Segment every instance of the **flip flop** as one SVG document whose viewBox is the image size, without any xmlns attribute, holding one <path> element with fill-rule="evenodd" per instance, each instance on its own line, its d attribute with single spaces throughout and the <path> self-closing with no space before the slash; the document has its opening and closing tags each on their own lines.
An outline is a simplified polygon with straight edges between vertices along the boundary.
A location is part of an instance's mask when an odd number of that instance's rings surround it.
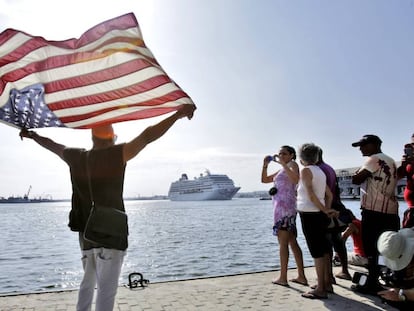
<svg viewBox="0 0 414 311">
<path fill-rule="evenodd" d="M 332 288 L 331 290 L 327 290 L 327 293 L 334 294 L 334 290 Z M 317 287 L 316 283 L 315 285 L 310 286 L 311 289 L 316 289 Z"/>
<path fill-rule="evenodd" d="M 306 292 L 308 293 L 304 293 L 301 295 L 303 298 L 312 299 L 326 299 L 328 298 L 327 295 L 323 296 L 317 294 L 313 292 Z"/>
<path fill-rule="evenodd" d="M 287 283 L 283 283 L 276 281 L 272 281 L 272 284 L 281 286 L 285 287 L 289 287 L 289 284 Z"/>
<path fill-rule="evenodd" d="M 309 285 L 308 282 L 303 282 L 296 279 L 291 279 L 290 281 L 294 283 L 299 284 L 304 286 L 308 286 Z"/>
<path fill-rule="evenodd" d="M 348 274 L 343 273 L 339 273 L 334 276 L 340 279 L 347 280 L 352 280 L 352 277 Z"/>
</svg>

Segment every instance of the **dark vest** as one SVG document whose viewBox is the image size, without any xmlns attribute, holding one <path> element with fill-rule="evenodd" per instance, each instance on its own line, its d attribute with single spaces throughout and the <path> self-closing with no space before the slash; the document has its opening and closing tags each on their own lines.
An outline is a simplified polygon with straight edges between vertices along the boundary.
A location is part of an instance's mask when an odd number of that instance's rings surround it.
<svg viewBox="0 0 414 311">
<path fill-rule="evenodd" d="M 125 211 L 123 200 L 123 186 L 125 170 L 126 165 L 123 161 L 123 144 L 103 149 L 91 149 L 88 156 L 88 151 L 84 149 L 74 148 L 65 148 L 63 155 L 65 162 L 69 165 L 72 185 L 72 207 L 69 218 L 69 226 L 72 231 L 83 232 L 92 205 L 90 197 L 87 168 L 86 164 L 88 160 L 94 201 L 102 205 L 109 206 Z"/>
</svg>

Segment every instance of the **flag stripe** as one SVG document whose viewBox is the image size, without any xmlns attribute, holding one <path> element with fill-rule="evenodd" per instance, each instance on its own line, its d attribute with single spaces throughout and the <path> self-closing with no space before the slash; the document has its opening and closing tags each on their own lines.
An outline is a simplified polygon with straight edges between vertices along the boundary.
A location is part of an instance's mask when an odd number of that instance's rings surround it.
<svg viewBox="0 0 414 311">
<path fill-rule="evenodd" d="M 94 124 L 95 126 L 103 124 L 120 122 L 125 121 L 135 120 L 153 117 L 161 115 L 170 112 L 174 111 L 182 105 L 176 105 L 179 103 L 172 103 L 166 107 L 159 107 L 142 110 L 137 108 L 123 109 L 116 111 L 112 111 L 109 113 L 93 117 L 89 119 L 75 122 L 67 123 L 67 127 L 78 128 L 91 128 L 90 124 Z M 183 104 L 185 104 L 189 104 L 189 102 Z"/>
<path fill-rule="evenodd" d="M 60 64 L 50 67 L 57 67 L 38 72 L 36 67 L 27 67 L 22 71 L 25 76 L 24 78 L 18 77 L 16 78 L 21 78 L 13 84 L 9 84 L 3 91 L 3 96 L 7 96 L 11 88 L 12 87 L 23 88 L 34 83 L 39 80 L 46 84 L 49 82 L 59 82 L 65 79 L 68 79 L 72 77 L 79 78 L 87 85 L 87 81 L 83 80 L 83 76 L 97 71 L 102 73 L 106 69 L 109 75 L 113 73 L 111 72 L 118 66 L 123 66 L 123 63 L 137 61 L 138 63 L 136 67 L 138 71 L 140 68 L 138 64 L 148 60 L 142 56 L 131 53 L 113 53 L 102 59 L 94 59 L 82 64 L 77 63 L 73 64 L 65 63 Z M 17 79 L 11 77 L 6 74 L 7 80 L 12 81 Z M 114 67 L 108 67 L 108 64 L 114 64 Z M 83 75 L 79 74 L 80 70 L 82 71 Z M 49 91 L 53 92 L 55 90 L 51 89 Z M 91 77 L 85 76 L 86 79 Z M 57 58 L 53 60 L 59 61 Z M 26 74 L 29 73 L 34 72 L 31 74 Z"/>
<path fill-rule="evenodd" d="M 24 33 L 13 30 L 9 30 L 15 34 L 9 42 L 5 42 L 4 46 L 18 46 L 9 57 L 3 56 L 4 53 L 0 52 L 1 57 L 0 60 L 0 72 L 2 76 L 8 77 L 9 66 L 4 65 L 4 61 L 10 62 L 10 56 L 25 55 L 25 57 L 17 58 L 19 61 L 20 73 L 28 74 L 39 70 L 43 70 L 54 67 L 47 66 L 47 62 L 50 58 L 56 66 L 63 66 L 68 64 L 67 61 L 71 60 L 75 63 L 83 62 L 87 60 L 82 52 L 88 52 L 103 53 L 108 49 L 124 51 L 125 49 L 134 50 L 156 63 L 151 52 L 146 48 L 141 36 L 139 29 L 132 22 L 137 20 L 131 13 L 130 16 L 123 16 L 119 18 L 120 28 L 113 28 L 112 21 L 109 22 L 107 30 L 103 29 L 101 24 L 90 30 L 82 36 L 79 40 L 73 39 L 60 42 L 56 41 L 49 42 L 40 37 L 33 37 Z M 15 73 L 10 73 L 9 81 L 15 81 L 22 78 L 18 71 Z M 62 56 L 62 59 L 54 59 L 55 56 Z M 12 63 L 9 65 L 14 69 L 16 64 Z M 30 53 L 26 52 L 33 51 Z"/>
<path fill-rule="evenodd" d="M 55 103 L 64 102 L 71 99 L 75 106 L 82 104 L 85 100 L 91 103 L 101 102 L 106 97 L 97 98 L 93 97 L 96 95 L 100 96 L 103 92 L 103 95 L 107 94 L 106 98 L 113 98 L 111 97 L 121 98 L 120 90 L 126 89 L 128 90 L 124 91 L 125 96 L 129 96 L 139 90 L 148 90 L 153 88 L 153 78 L 163 76 L 164 81 L 169 81 L 168 77 L 164 75 L 160 71 L 153 67 L 148 67 L 136 72 L 114 79 L 100 82 L 95 84 L 82 86 L 75 88 L 67 89 L 57 92 L 47 94 L 47 101 L 52 109 L 59 109 L 61 105 L 55 105 Z M 137 84 L 141 84 L 141 89 L 134 88 Z M 70 106 L 72 105 L 65 104 L 65 106 Z M 78 95 L 75 98 L 74 93 Z M 131 91 L 127 89 L 131 87 Z M 124 86 L 123 88 L 118 86 Z"/>
<path fill-rule="evenodd" d="M 151 99 L 168 98 L 169 94 L 181 94 L 181 97 L 184 101 L 187 97 L 186 94 L 170 84 L 166 84 L 161 86 L 155 90 L 146 92 L 143 96 L 139 94 L 133 95 L 129 97 L 124 97 L 122 100 L 122 106 L 119 100 L 117 99 L 108 100 L 103 103 L 100 102 L 98 103 L 81 106 L 62 108 L 63 109 L 54 110 L 54 112 L 57 116 L 61 118 L 69 116 L 85 115 L 87 112 L 93 113 L 96 111 L 107 109 L 114 109 L 118 107 L 124 107 L 131 106 L 135 105 L 148 106 L 154 105 L 154 102 L 150 102 Z M 173 95 L 175 101 L 180 98 Z M 159 94 L 158 97 L 150 93 Z M 181 91 L 181 93 L 176 93 L 177 91 Z"/>
<path fill-rule="evenodd" d="M 69 78 L 65 78 L 58 81 L 52 81 L 45 84 L 45 89 L 47 93 L 52 93 L 61 91 L 67 89 L 80 87 L 86 84 L 96 83 L 110 80 L 127 75 L 132 73 L 149 67 L 151 64 L 141 59 L 131 61 L 127 61 L 127 62 L 111 68 L 111 70 L 107 69 L 102 69 L 92 73 L 87 73 L 81 76 L 74 76 Z"/>
<path fill-rule="evenodd" d="M 92 127 L 97 122 L 130 120 L 153 116 L 175 110 L 183 104 L 192 104 L 190 97 L 172 81 L 159 65 L 151 52 L 145 45 L 135 16 L 131 13 L 99 24 L 86 32 L 78 39 L 71 39 L 63 41 L 48 41 L 41 37 L 34 37 L 19 31 L 9 29 L 0 34 L 0 111 L 0 118 L 13 119 L 10 113 L 12 105 L 21 105 L 21 102 L 16 103 L 12 101 L 23 97 L 27 105 L 37 102 L 44 116 L 49 116 L 48 109 L 57 117 L 56 122 L 47 122 L 43 124 L 36 118 L 34 126 L 60 126 L 59 120 L 69 127 Z M 26 114 L 28 110 L 33 111 L 33 106 L 32 108 L 23 110 L 19 116 L 25 115 L 25 122 L 30 119 Z M 23 93 L 14 93 L 13 99 L 9 95 L 14 90 L 22 90 Z M 33 85 L 37 91 L 29 91 Z"/>
<path fill-rule="evenodd" d="M 142 40 L 135 37 L 136 33 L 132 30 L 127 30 L 123 31 L 114 31 L 105 35 L 105 36 L 85 46 L 75 50 L 70 50 L 58 47 L 48 45 L 44 42 L 23 34 L 17 32 L 10 42 L 6 42 L 5 47 L 9 46 L 18 45 L 18 47 L 10 50 L 6 48 L 5 49 L 8 53 L 4 55 L 0 55 L 1 70 L 2 74 L 7 73 L 9 69 L 7 64 L 12 60 L 19 60 L 19 65 L 23 67 L 30 64 L 35 61 L 40 63 L 56 56 L 60 56 L 76 58 L 71 56 L 80 53 L 85 53 L 89 52 L 101 53 L 106 50 L 135 50 L 140 54 L 156 62 L 152 54 L 145 46 Z M 13 67 L 13 62 L 8 66 Z"/>
<path fill-rule="evenodd" d="M 137 59 L 144 58 L 155 66 L 157 62 L 151 57 L 147 56 L 152 54 L 148 53 L 143 49 L 139 49 L 124 38 L 117 38 L 121 40 L 114 42 L 111 39 L 106 46 L 105 44 L 105 49 L 94 50 L 91 52 L 87 50 L 69 54 L 67 50 L 60 49 L 56 49 L 44 51 L 43 49 L 37 50 L 32 53 L 28 54 L 25 58 L 19 59 L 20 68 L 14 69 L 15 64 L 5 65 L 0 68 L 0 72 L 5 80 L 12 82 L 21 80 L 20 84 L 25 82 L 24 78 L 28 76 L 33 72 L 37 74 L 48 71 L 53 69 L 70 65 L 85 65 L 86 62 L 92 62 L 98 59 L 105 59 L 118 51 L 122 54 L 132 54 L 129 56 Z M 54 75 L 45 75 L 46 81 L 49 79 L 54 79 Z M 44 58 L 45 53 L 49 55 L 47 58 Z M 25 49 L 20 53 L 25 53 L 27 49 Z M 15 54 L 20 54 L 18 50 Z M 33 61 L 33 59 L 37 59 L 37 61 Z M 26 85 L 21 86 L 25 87 Z"/>
<path fill-rule="evenodd" d="M 55 111 L 55 113 L 63 123 L 66 123 L 90 118 L 94 116 L 112 111 L 120 110 L 135 107 L 142 107 L 139 109 L 146 109 L 150 108 L 154 106 L 164 105 L 168 105 L 170 101 L 177 102 L 181 99 L 185 99 L 183 92 L 178 90 L 165 95 L 158 98 L 154 98 L 150 100 L 140 103 L 129 105 L 120 106 L 119 103 L 116 106 L 112 105 L 105 108 L 101 105 L 95 105 L 96 109 L 92 110 L 88 110 L 88 112 L 84 114 L 72 114 L 68 117 L 64 117 L 59 111 Z M 186 102 L 181 102 L 182 105 Z"/>
<path fill-rule="evenodd" d="M 77 111 L 84 110 L 89 110 L 93 109 L 95 105 L 106 107 L 108 102 L 112 102 L 112 106 L 119 105 L 119 101 L 121 98 L 124 103 L 123 105 L 137 103 L 148 100 L 148 99 L 163 96 L 174 91 L 179 89 L 164 76 L 157 76 L 147 80 L 145 83 L 138 83 L 122 89 L 115 90 L 108 92 L 99 92 L 95 87 L 95 94 L 89 94 L 82 97 L 72 98 L 71 96 L 67 96 L 68 99 L 62 101 L 54 102 L 50 98 L 51 95 L 46 95 L 46 100 L 52 103 L 47 106 L 58 114 L 61 110 L 70 109 L 70 114 L 76 114 Z M 54 98 L 65 97 L 63 96 L 59 96 Z M 78 89 L 76 93 L 81 93 Z"/>
<path fill-rule="evenodd" d="M 21 60 L 25 56 L 30 53 L 34 50 L 47 45 L 46 43 L 35 39 L 22 33 L 16 31 L 11 29 L 6 30 L 7 34 L 4 38 L 1 43 L 2 47 L 0 54 L 0 71 L 7 70 L 7 64 L 12 60 Z"/>
</svg>

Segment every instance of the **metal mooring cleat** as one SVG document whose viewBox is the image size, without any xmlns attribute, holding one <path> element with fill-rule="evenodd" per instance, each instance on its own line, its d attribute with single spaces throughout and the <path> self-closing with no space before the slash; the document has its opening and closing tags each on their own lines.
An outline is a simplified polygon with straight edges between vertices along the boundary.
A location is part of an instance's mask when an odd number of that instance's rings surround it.
<svg viewBox="0 0 414 311">
<path fill-rule="evenodd" d="M 146 287 L 148 285 L 149 281 L 150 280 L 144 279 L 142 274 L 137 272 L 132 272 L 134 273 L 130 273 L 128 277 L 129 281 L 129 283 L 128 285 L 130 289 L 137 288 L 138 288 L 139 285 L 142 288 Z"/>
</svg>

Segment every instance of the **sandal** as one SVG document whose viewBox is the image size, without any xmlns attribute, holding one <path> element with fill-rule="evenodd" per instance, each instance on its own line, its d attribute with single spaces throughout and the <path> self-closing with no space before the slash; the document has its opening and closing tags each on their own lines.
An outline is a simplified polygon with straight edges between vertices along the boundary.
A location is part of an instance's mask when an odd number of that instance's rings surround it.
<svg viewBox="0 0 414 311">
<path fill-rule="evenodd" d="M 319 295 L 314 292 L 306 292 L 308 293 L 304 293 L 301 295 L 303 298 L 312 299 L 326 299 L 329 297 L 326 295 Z"/>
<path fill-rule="evenodd" d="M 350 274 L 342 273 L 342 272 L 337 274 L 334 276 L 340 279 L 347 280 L 352 280 L 352 278 Z"/>
<path fill-rule="evenodd" d="M 309 285 L 307 281 L 304 282 L 297 279 L 291 279 L 290 281 L 294 283 L 299 284 L 304 286 L 308 286 Z"/>
<path fill-rule="evenodd" d="M 329 290 L 327 290 L 327 293 L 334 294 L 334 292 L 333 288 Z M 311 289 L 316 289 L 317 287 L 316 283 L 315 285 L 310 286 Z"/>
<path fill-rule="evenodd" d="M 289 284 L 287 283 L 283 283 L 275 280 L 271 282 L 273 283 L 272 284 L 281 286 L 285 287 L 289 287 Z"/>
</svg>

